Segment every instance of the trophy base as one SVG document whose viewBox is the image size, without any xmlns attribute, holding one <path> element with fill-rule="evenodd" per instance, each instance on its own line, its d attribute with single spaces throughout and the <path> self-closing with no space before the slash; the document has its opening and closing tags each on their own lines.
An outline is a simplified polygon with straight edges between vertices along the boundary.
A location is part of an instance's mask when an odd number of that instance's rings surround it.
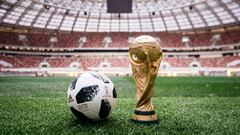
<svg viewBox="0 0 240 135">
<path fill-rule="evenodd" d="M 152 111 L 139 111 L 135 110 L 132 118 L 131 119 L 133 122 L 145 124 L 152 124 L 157 123 L 159 122 L 156 114 L 154 110 Z"/>
</svg>

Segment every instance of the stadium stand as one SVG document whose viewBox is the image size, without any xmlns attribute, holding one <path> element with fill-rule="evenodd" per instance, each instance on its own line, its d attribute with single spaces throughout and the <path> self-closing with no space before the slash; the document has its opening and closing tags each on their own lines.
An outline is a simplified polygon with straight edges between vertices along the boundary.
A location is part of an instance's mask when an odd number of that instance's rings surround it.
<svg viewBox="0 0 240 135">
<path fill-rule="evenodd" d="M 128 37 L 136 37 L 139 35 L 144 34 L 151 35 L 155 37 L 161 41 L 162 47 L 169 48 L 195 47 L 207 46 L 222 45 L 228 45 L 235 44 L 240 42 L 240 31 L 230 31 L 232 32 L 216 33 L 209 33 L 197 34 L 185 35 L 174 33 L 165 33 L 167 32 L 159 33 L 114 33 L 71 33 L 60 33 L 56 35 L 46 34 L 25 34 L 21 33 L 21 34 L 10 32 L 0 32 L 1 36 L 0 37 L 0 44 L 7 45 L 23 46 L 36 47 L 46 47 L 69 48 L 80 48 L 80 43 L 79 44 L 80 37 L 86 37 L 87 40 L 85 44 L 81 46 L 83 48 L 104 48 L 104 37 L 110 37 L 111 41 L 107 47 L 112 48 L 127 48 L 129 43 L 128 42 Z M 187 44 L 183 43 L 182 38 L 188 36 L 189 40 Z M 56 43 L 50 43 L 54 41 L 49 40 L 53 37 L 56 37 Z"/>
<path fill-rule="evenodd" d="M 107 56 L 109 55 L 104 56 L 100 55 L 92 56 L 67 57 L 59 56 L 58 57 L 54 56 L 49 56 L 51 57 L 45 56 L 23 55 L 0 55 L 0 60 L 10 64 L 13 66 L 10 68 L 19 68 L 17 67 L 26 68 L 38 68 L 40 65 L 40 63 L 48 63 L 50 68 L 51 67 L 55 68 L 60 67 L 66 67 L 64 68 L 70 67 L 70 63 L 76 62 L 80 63 L 80 64 L 84 70 L 86 70 L 90 67 L 113 67 L 128 68 L 130 65 L 129 61 L 128 56 Z M 166 57 L 163 59 L 163 63 L 169 63 L 170 67 L 174 68 L 177 67 L 192 67 L 191 62 L 195 62 L 199 63 L 201 67 L 227 67 L 227 64 L 235 60 L 239 60 L 240 56 L 224 56 L 226 57 L 210 58 L 205 58 L 183 57 Z M 239 65 L 236 65 L 232 67 L 239 67 Z"/>
</svg>

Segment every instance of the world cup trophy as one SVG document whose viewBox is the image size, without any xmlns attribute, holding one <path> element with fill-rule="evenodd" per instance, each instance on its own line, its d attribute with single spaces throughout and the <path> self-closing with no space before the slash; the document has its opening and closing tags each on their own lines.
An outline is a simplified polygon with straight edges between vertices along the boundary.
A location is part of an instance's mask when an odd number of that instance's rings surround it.
<svg viewBox="0 0 240 135">
<path fill-rule="evenodd" d="M 135 81 L 136 87 L 136 92 L 137 102 L 135 110 L 131 120 L 135 122 L 142 123 L 154 123 L 158 122 L 157 114 L 155 113 L 153 105 L 151 101 L 151 99 L 154 93 L 154 82 L 157 75 L 158 71 L 163 55 L 162 51 L 160 47 L 160 43 L 154 38 L 150 36 L 144 35 L 135 38 L 133 42 L 133 43 L 130 44 L 129 48 L 129 52 L 128 52 L 131 65 L 133 74 L 133 77 Z"/>
</svg>

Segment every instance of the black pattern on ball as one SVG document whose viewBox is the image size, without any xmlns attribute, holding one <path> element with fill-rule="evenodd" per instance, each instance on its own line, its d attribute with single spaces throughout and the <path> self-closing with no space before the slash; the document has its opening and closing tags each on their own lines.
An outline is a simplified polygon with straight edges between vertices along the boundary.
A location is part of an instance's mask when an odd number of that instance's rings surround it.
<svg viewBox="0 0 240 135">
<path fill-rule="evenodd" d="M 76 96 L 76 100 L 78 104 L 80 103 L 89 102 L 87 101 L 92 101 L 97 94 L 98 94 L 99 90 L 99 86 L 98 85 L 94 85 L 92 86 L 84 87 L 80 90 Z"/>
<path fill-rule="evenodd" d="M 97 75 L 92 73 L 91 74 L 93 77 L 102 81 L 105 83 L 110 83 L 109 80 L 105 79 L 105 78 L 98 74 Z"/>
<path fill-rule="evenodd" d="M 105 99 L 101 101 L 101 105 L 99 115 L 100 119 L 104 119 L 107 118 L 108 114 L 109 115 L 111 110 L 111 106 L 108 100 L 106 99 Z"/>
<path fill-rule="evenodd" d="M 70 86 L 70 89 L 73 90 L 74 90 L 78 79 L 77 77 L 74 81 L 73 80 Z"/>
<path fill-rule="evenodd" d="M 82 113 L 78 111 L 72 107 L 70 107 L 70 109 L 75 116 L 76 117 L 81 121 L 93 121 L 91 119 L 86 116 Z"/>
<path fill-rule="evenodd" d="M 115 88 L 114 86 L 113 93 L 113 98 L 117 98 L 117 93 Z"/>
</svg>

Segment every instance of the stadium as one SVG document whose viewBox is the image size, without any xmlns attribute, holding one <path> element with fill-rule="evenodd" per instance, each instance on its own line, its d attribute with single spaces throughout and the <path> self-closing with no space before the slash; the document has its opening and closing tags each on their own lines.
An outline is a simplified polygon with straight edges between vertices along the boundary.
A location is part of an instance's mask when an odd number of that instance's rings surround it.
<svg viewBox="0 0 240 135">
<path fill-rule="evenodd" d="M 0 134 L 240 134 L 240 128 L 240 21 L 240 0 L 235 0 L 0 0 Z M 163 58 L 160 65 L 154 87 L 154 96 L 152 100 L 160 123 L 148 126 L 129 122 L 135 106 L 136 89 L 128 53 L 130 44 L 140 35 L 149 35 L 153 37 L 160 43 L 163 54 Z M 113 81 L 118 95 L 116 106 L 107 120 L 93 123 L 81 123 L 72 115 L 66 104 L 66 95 L 69 84 L 85 71 L 95 71 L 107 75 Z"/>
</svg>

